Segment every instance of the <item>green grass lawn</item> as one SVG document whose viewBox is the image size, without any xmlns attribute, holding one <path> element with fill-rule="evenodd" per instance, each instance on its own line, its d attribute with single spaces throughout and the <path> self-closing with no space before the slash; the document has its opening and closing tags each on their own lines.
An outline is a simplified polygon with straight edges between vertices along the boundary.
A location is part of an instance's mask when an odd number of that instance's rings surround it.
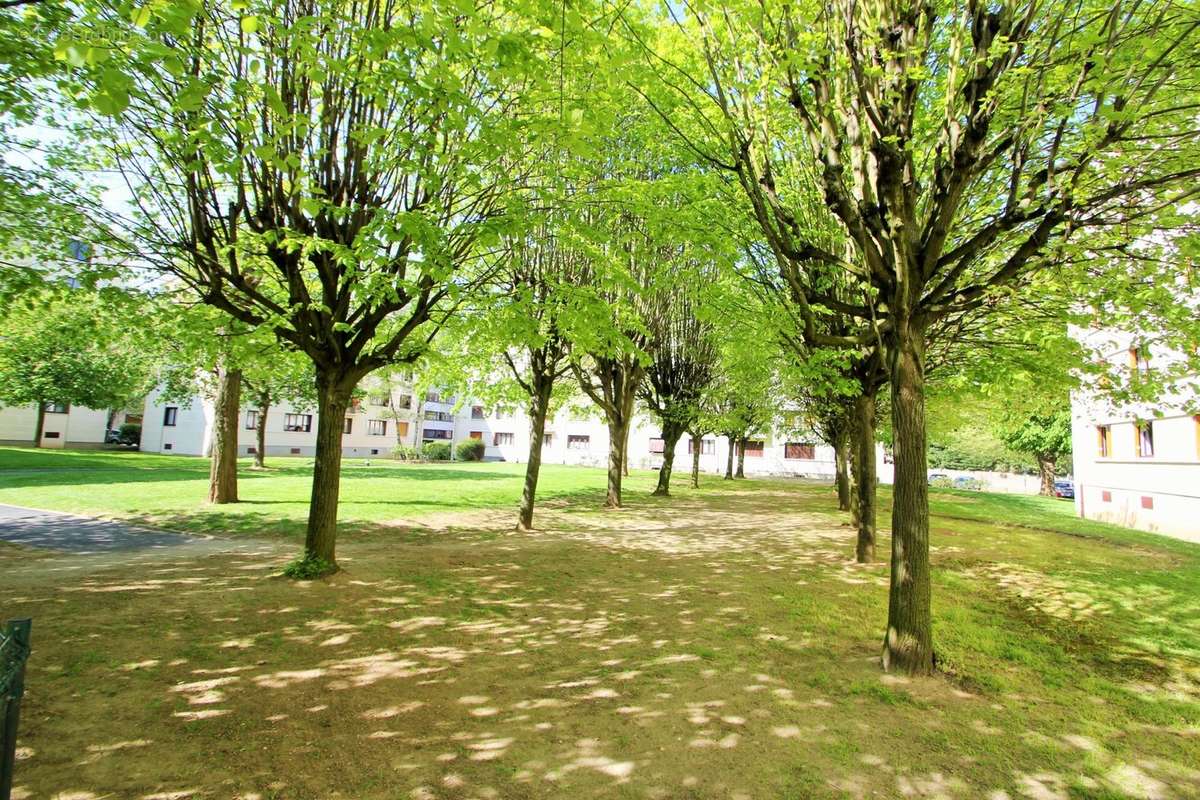
<svg viewBox="0 0 1200 800">
<path fill-rule="evenodd" d="M 208 461 L 201 458 L 125 452 L 63 451 L 0 447 L 0 503 L 126 519 L 195 532 L 300 535 L 303 531 L 311 488 L 312 460 L 304 458 L 269 458 L 266 470 L 253 470 L 249 459 L 240 463 L 238 505 L 207 506 Z M 344 460 L 338 518 L 346 532 L 362 531 L 381 524 L 489 509 L 515 509 L 521 495 L 525 465 L 508 463 L 449 463 L 409 464 L 379 458 Z M 540 499 L 551 504 L 568 501 L 591 502 L 604 497 L 604 471 L 544 464 L 539 485 Z M 635 471 L 627 480 L 632 493 L 653 488 L 654 473 Z"/>
<path fill-rule="evenodd" d="M 649 474 L 634 474 L 624 511 L 602 512 L 602 470 L 548 468 L 537 533 L 509 531 L 521 475 L 519 465 L 347 466 L 343 513 L 353 533 L 339 548 L 344 571 L 328 580 L 296 584 L 277 575 L 295 553 L 310 465 L 279 458 L 276 470 L 243 480 L 245 503 L 232 510 L 203 507 L 204 461 L 132 454 L 41 453 L 0 451 L 0 502 L 159 519 L 213 532 L 241 518 L 234 532 L 282 531 L 285 537 L 231 538 L 228 552 L 167 551 L 117 556 L 67 556 L 0 546 L 0 616 L 33 615 L 35 635 L 16 784 L 18 798 L 775 798 L 1200 798 L 1200 547 L 1075 519 L 1069 502 L 948 490 L 933 492 L 931 521 L 937 677 L 913 680 L 881 673 L 878 660 L 887 603 L 886 530 L 876 565 L 853 564 L 853 537 L 826 486 L 789 480 L 707 481 L 672 498 L 651 498 Z"/>
</svg>

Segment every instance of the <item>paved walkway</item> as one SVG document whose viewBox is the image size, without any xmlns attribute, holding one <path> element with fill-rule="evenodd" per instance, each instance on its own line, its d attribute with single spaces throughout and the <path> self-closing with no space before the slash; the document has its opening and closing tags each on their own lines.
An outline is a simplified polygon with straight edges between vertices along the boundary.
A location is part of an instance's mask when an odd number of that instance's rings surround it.
<svg viewBox="0 0 1200 800">
<path fill-rule="evenodd" d="M 201 541 L 198 537 L 143 528 L 121 523 L 55 512 L 36 510 L 0 504 L 0 540 L 28 546 L 85 554 L 169 548 Z"/>
</svg>

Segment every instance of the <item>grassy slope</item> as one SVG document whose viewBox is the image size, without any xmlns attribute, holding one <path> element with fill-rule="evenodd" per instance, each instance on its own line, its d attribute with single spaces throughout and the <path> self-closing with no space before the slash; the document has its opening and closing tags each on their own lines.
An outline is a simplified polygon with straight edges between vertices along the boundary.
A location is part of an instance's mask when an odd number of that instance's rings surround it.
<svg viewBox="0 0 1200 800">
<path fill-rule="evenodd" d="M 913 682 L 880 674 L 876 658 L 886 612 L 887 564 L 858 567 L 845 559 L 853 544 L 827 488 L 787 481 L 709 482 L 668 500 L 648 497 L 649 481 L 637 477 L 626 512 L 598 513 L 602 472 L 558 468 L 548 482 L 561 499 L 541 515 L 544 532 L 527 536 L 478 527 L 366 530 L 342 548 L 347 573 L 302 587 L 269 576 L 294 550 L 188 558 L 158 555 L 76 571 L 79 562 L 0 548 L 0 606 L 6 614 L 33 614 L 39 629 L 23 743 L 35 752 L 20 763 L 17 785 L 37 798 L 76 790 L 121 797 L 196 790 L 198 797 L 460 797 L 948 797 L 1037 798 L 1200 797 L 1200 547 L 1074 519 L 1069 502 L 945 491 L 933 495 L 935 639 L 944 674 Z M 515 497 L 513 466 L 479 465 L 446 481 L 406 480 L 426 468 L 351 468 L 346 492 L 385 499 L 358 512 L 389 520 L 418 510 L 466 508 L 481 496 L 501 506 Z M 89 456 L 91 467 L 129 464 L 53 493 L 53 481 L 18 488 L 31 474 L 0 473 L 0 501 L 18 502 L 22 491 L 62 504 L 83 501 L 124 514 L 99 487 L 120 476 L 117 494 L 157 491 L 137 469 L 162 463 L 194 475 L 201 461 L 136 456 Z M 246 490 L 266 497 L 291 493 L 304 468 L 245 481 Z M 229 518 L 194 507 L 192 494 L 172 501 L 200 528 Z M 296 518 L 290 502 L 259 513 L 274 515 Z"/>
</svg>

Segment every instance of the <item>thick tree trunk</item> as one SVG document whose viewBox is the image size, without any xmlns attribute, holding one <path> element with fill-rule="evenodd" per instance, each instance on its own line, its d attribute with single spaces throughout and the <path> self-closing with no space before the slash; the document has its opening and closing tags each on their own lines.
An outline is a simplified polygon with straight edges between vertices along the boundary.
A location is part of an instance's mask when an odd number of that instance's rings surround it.
<svg viewBox="0 0 1200 800">
<path fill-rule="evenodd" d="M 342 376 L 324 376 L 318 373 L 317 382 L 318 404 L 318 421 L 315 460 L 304 558 L 324 561 L 336 570 L 336 530 L 344 420 L 355 381 Z"/>
<path fill-rule="evenodd" d="M 1044 496 L 1054 496 L 1054 486 L 1056 466 L 1056 458 L 1052 456 L 1039 455 L 1038 459 L 1040 478 L 1040 494 Z"/>
<path fill-rule="evenodd" d="M 849 443 L 848 438 L 843 430 L 835 439 L 834 445 L 835 457 L 835 485 L 838 501 L 838 508 L 842 511 L 849 511 L 851 507 L 851 486 L 849 474 Z"/>
<path fill-rule="evenodd" d="M 924 396 L 924 330 L 910 319 L 897 317 L 890 361 L 892 418 L 895 443 L 895 474 L 892 522 L 892 550 L 888 618 L 882 657 L 884 669 L 912 674 L 927 674 L 933 671 L 934 659 L 931 625 L 931 604 L 925 403 Z"/>
<path fill-rule="evenodd" d="M 45 402 L 38 403 L 33 442 L 33 447 L 38 448 L 42 447 L 42 441 L 44 433 L 46 409 L 47 405 Z"/>
<path fill-rule="evenodd" d="M 727 461 L 724 480 L 733 480 L 733 468 L 735 453 L 736 441 L 733 435 L 727 436 L 728 442 L 728 446 Z"/>
<path fill-rule="evenodd" d="M 625 426 L 625 431 L 622 443 L 621 454 L 622 472 L 623 476 L 629 476 L 629 465 L 628 461 L 629 441 L 629 437 L 631 433 L 631 424 L 627 423 L 630 418 L 630 414 L 624 415 L 627 422 Z"/>
<path fill-rule="evenodd" d="M 745 457 L 745 453 L 747 441 L 747 437 L 741 437 L 738 441 L 737 467 L 735 477 L 740 479 L 745 477 L 744 467 Z"/>
<path fill-rule="evenodd" d="M 692 434 L 692 453 L 691 484 L 692 488 L 699 489 L 699 481 L 700 465 L 702 446 L 702 436 L 694 434 Z"/>
<path fill-rule="evenodd" d="M 214 408 L 213 440 L 210 455 L 210 480 L 208 502 L 218 504 L 238 502 L 237 468 L 237 447 L 241 384 L 241 370 L 229 369 L 222 365 L 217 368 L 217 386 Z"/>
<path fill-rule="evenodd" d="M 627 423 L 610 415 L 608 420 L 609 434 L 609 450 L 607 484 L 606 508 L 620 508 L 622 504 L 621 494 L 623 470 L 623 453 L 626 434 Z"/>
<path fill-rule="evenodd" d="M 875 390 L 860 394 L 855 400 L 853 413 L 854 417 L 851 449 L 854 462 L 856 501 L 855 525 L 857 529 L 856 560 L 860 563 L 868 563 L 874 560 L 876 543 L 877 511 L 877 472 L 875 450 L 875 437 L 876 397 Z"/>
<path fill-rule="evenodd" d="M 676 447 L 683 434 L 683 429 L 676 424 L 664 424 L 662 434 L 664 443 L 663 462 L 660 467 L 657 485 L 652 495 L 661 496 L 669 496 L 670 481 L 672 473 Z"/>
<path fill-rule="evenodd" d="M 544 389 L 540 386 L 535 386 L 535 394 L 531 399 L 531 427 L 530 446 L 523 491 L 517 526 L 517 530 L 526 531 L 532 530 L 535 501 L 543 449 L 544 433 L 550 398 L 550 385 L 546 385 Z"/>
</svg>

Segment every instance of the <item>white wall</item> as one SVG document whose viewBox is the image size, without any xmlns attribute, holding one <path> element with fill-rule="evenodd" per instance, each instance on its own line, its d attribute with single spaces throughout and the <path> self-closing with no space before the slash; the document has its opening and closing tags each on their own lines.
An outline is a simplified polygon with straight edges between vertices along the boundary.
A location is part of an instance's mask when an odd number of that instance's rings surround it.
<svg viewBox="0 0 1200 800">
<path fill-rule="evenodd" d="M 46 413 L 41 447 L 50 448 L 99 446 L 104 443 L 108 410 L 96 410 L 78 406 L 70 406 L 67 414 Z M 37 418 L 36 405 L 0 408 L 0 442 L 17 445 L 31 445 L 36 428 Z"/>
</svg>

